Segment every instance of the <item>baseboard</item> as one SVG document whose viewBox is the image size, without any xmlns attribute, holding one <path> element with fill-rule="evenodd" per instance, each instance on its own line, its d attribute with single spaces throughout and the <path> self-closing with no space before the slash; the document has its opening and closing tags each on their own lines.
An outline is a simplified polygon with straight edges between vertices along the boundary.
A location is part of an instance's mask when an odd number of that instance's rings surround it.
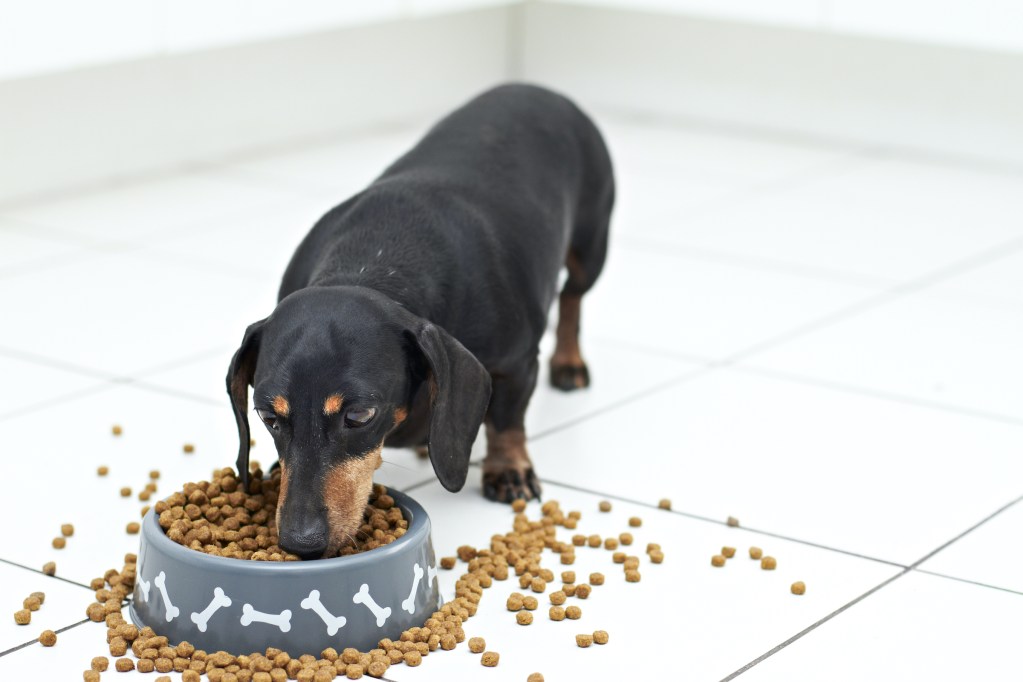
<svg viewBox="0 0 1023 682">
<path fill-rule="evenodd" d="M 247 150 L 313 138 L 373 124 L 431 117 L 508 76 L 509 54 L 509 5 L 340 29 L 324 33 L 103 66 L 0 83 L 0 203 L 23 202 L 58 191 L 142 173 L 152 173 Z"/>
<path fill-rule="evenodd" d="M 794 135 L 936 155 L 961 157 L 1023 168 L 1023 56 L 771 26 L 554 2 L 531 2 L 524 5 L 521 77 L 565 90 L 585 105 L 607 111 L 684 118 Z"/>
</svg>

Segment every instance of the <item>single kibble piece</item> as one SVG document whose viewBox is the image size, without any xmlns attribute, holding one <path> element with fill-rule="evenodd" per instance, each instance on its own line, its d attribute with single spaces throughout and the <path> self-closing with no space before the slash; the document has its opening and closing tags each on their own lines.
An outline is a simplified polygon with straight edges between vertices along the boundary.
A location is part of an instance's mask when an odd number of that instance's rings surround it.
<svg viewBox="0 0 1023 682">
<path fill-rule="evenodd" d="M 38 611 L 42 604 L 42 600 L 35 596 L 29 596 L 23 600 L 23 608 L 33 612 Z"/>
<path fill-rule="evenodd" d="M 806 588 L 805 584 L 801 581 L 797 581 L 791 585 L 791 590 L 792 594 L 799 595 L 804 595 Z"/>
<path fill-rule="evenodd" d="M 549 610 L 549 618 L 554 621 L 563 621 L 566 617 L 566 610 L 561 606 L 551 606 Z"/>
<path fill-rule="evenodd" d="M 604 540 L 604 548 L 608 550 L 617 550 L 619 543 L 617 539 L 609 537 Z"/>
<path fill-rule="evenodd" d="M 409 650 L 404 655 L 404 660 L 406 666 L 413 667 L 419 666 L 422 662 L 422 654 L 417 650 Z"/>
<path fill-rule="evenodd" d="M 499 653 L 495 652 L 488 651 L 483 653 L 481 661 L 481 664 L 486 667 L 496 667 L 498 664 L 500 656 Z"/>
<path fill-rule="evenodd" d="M 39 591 L 35 591 L 30 594 L 30 598 L 31 597 L 38 599 L 40 604 L 44 604 L 46 596 L 44 592 Z"/>
<path fill-rule="evenodd" d="M 74 528 L 73 524 L 61 524 L 61 534 L 66 537 L 71 537 L 74 533 Z"/>
<path fill-rule="evenodd" d="M 529 675 L 526 682 L 544 682 L 544 678 L 542 674 L 538 672 L 534 672 Z"/>
<path fill-rule="evenodd" d="M 661 546 L 657 543 L 648 543 L 646 550 L 648 554 L 654 551 L 661 551 Z"/>
<path fill-rule="evenodd" d="M 56 567 L 56 563 L 51 561 L 44 564 L 42 570 L 45 575 L 51 576 L 55 575 Z"/>
<path fill-rule="evenodd" d="M 658 508 L 660 509 L 667 510 L 671 510 L 671 503 L 670 499 L 666 498 L 659 499 Z"/>
<path fill-rule="evenodd" d="M 579 534 L 574 534 L 571 539 L 574 546 L 583 546 L 586 544 L 587 540 L 586 536 Z"/>
<path fill-rule="evenodd" d="M 639 517 L 630 517 L 629 522 L 629 527 L 640 527 L 642 524 L 642 519 Z"/>
<path fill-rule="evenodd" d="M 725 566 L 726 560 L 724 556 L 720 555 L 713 555 L 711 559 L 711 565 L 717 567 L 721 567 Z"/>
<path fill-rule="evenodd" d="M 132 489 L 129 487 L 125 486 L 120 489 L 120 496 L 125 497 L 130 497 L 132 493 Z"/>
<path fill-rule="evenodd" d="M 115 663 L 115 667 L 116 671 L 121 672 L 128 672 L 134 670 L 134 664 L 131 658 L 119 658 Z"/>
<path fill-rule="evenodd" d="M 576 586 L 573 584 L 563 584 L 562 590 L 567 597 L 571 597 L 575 596 Z"/>
<path fill-rule="evenodd" d="M 659 564 L 663 562 L 664 556 L 663 552 L 659 551 L 654 551 L 649 554 L 649 558 L 652 564 Z"/>
<path fill-rule="evenodd" d="M 519 625 L 530 625 L 533 621 L 533 615 L 530 611 L 526 610 L 521 610 L 516 613 L 516 620 Z"/>
<path fill-rule="evenodd" d="M 588 546 L 592 548 L 596 548 L 600 547 L 602 543 L 602 539 L 600 535 L 594 534 L 589 536 L 587 540 Z"/>
<path fill-rule="evenodd" d="M 738 527 L 739 525 L 739 521 L 736 517 L 729 516 L 727 519 L 727 525 L 731 527 Z"/>
<path fill-rule="evenodd" d="M 634 556 L 627 556 L 623 564 L 624 570 L 638 569 L 639 565 L 639 558 Z"/>
<path fill-rule="evenodd" d="M 485 650 L 486 646 L 485 639 L 480 637 L 472 637 L 468 641 L 469 650 L 473 653 L 481 653 Z"/>
<path fill-rule="evenodd" d="M 529 596 L 525 596 L 522 600 L 524 609 L 532 611 L 538 608 L 538 601 L 535 597 Z"/>
<path fill-rule="evenodd" d="M 454 568 L 457 560 L 456 557 L 442 557 L 440 561 L 441 568 L 450 570 Z"/>
<path fill-rule="evenodd" d="M 762 549 L 754 546 L 749 548 L 749 555 L 751 559 L 756 560 L 760 560 L 763 555 Z"/>
<path fill-rule="evenodd" d="M 123 431 L 122 427 L 116 424 L 111 427 L 111 431 L 112 435 L 117 436 L 122 435 Z"/>
<path fill-rule="evenodd" d="M 598 630 L 593 633 L 593 641 L 597 644 L 602 645 L 606 644 L 609 640 L 609 636 L 607 632 L 602 630 Z"/>
<path fill-rule="evenodd" d="M 149 478 L 153 480 L 156 480 L 160 478 L 160 471 L 154 469 L 149 472 Z"/>
<path fill-rule="evenodd" d="M 631 533 L 624 532 L 619 535 L 619 540 L 621 544 L 627 546 L 632 544 L 634 539 Z"/>
<path fill-rule="evenodd" d="M 575 596 L 580 599 L 587 599 L 591 592 L 592 587 L 588 584 L 584 583 L 577 586 L 576 589 Z"/>
<path fill-rule="evenodd" d="M 575 638 L 577 645 L 581 648 L 587 648 L 593 643 L 594 639 L 592 635 L 588 634 L 577 634 Z"/>
<path fill-rule="evenodd" d="M 544 592 L 546 588 L 546 581 L 541 577 L 538 576 L 533 578 L 530 583 L 530 587 L 533 592 L 540 593 Z"/>
<path fill-rule="evenodd" d="M 625 578 L 627 582 L 638 582 L 641 580 L 641 576 L 638 570 L 631 569 L 625 571 Z"/>
<path fill-rule="evenodd" d="M 28 609 L 22 609 L 14 612 L 14 619 L 17 625 L 28 625 L 31 621 L 31 611 Z"/>
<path fill-rule="evenodd" d="M 566 552 L 562 552 L 560 555 L 560 563 L 564 565 L 570 565 L 574 564 L 575 558 L 574 553 Z"/>
<path fill-rule="evenodd" d="M 575 571 L 562 571 L 561 574 L 561 579 L 563 583 L 574 583 L 576 578 Z"/>
<path fill-rule="evenodd" d="M 66 545 L 66 538 L 62 536 L 58 536 L 53 539 L 51 543 L 53 548 L 58 549 L 63 549 Z"/>
<path fill-rule="evenodd" d="M 558 590 L 550 593 L 549 598 L 551 603 L 555 605 L 560 605 L 565 603 L 567 597 L 564 591 Z"/>
<path fill-rule="evenodd" d="M 721 548 L 721 554 L 726 558 L 733 558 L 736 552 L 736 548 L 727 546 Z"/>
<path fill-rule="evenodd" d="M 601 512 L 611 512 L 612 506 L 610 502 L 606 500 L 599 501 L 598 507 Z"/>
<path fill-rule="evenodd" d="M 126 527 L 126 532 L 129 534 L 137 534 L 140 529 L 140 524 L 137 522 L 129 522 Z"/>
<path fill-rule="evenodd" d="M 589 579 L 591 585 L 603 585 L 605 580 L 604 574 L 597 572 L 590 574 Z"/>
<path fill-rule="evenodd" d="M 777 565 L 776 558 L 769 556 L 764 556 L 761 560 L 761 568 L 764 570 L 774 570 Z"/>
<path fill-rule="evenodd" d="M 53 647 L 57 640 L 57 636 L 55 632 L 51 630 L 45 630 L 39 635 L 38 641 L 45 647 Z"/>
<path fill-rule="evenodd" d="M 103 477 L 101 476 L 106 476 L 109 472 L 109 468 L 104 465 L 102 465 L 97 467 L 97 475 Z"/>
<path fill-rule="evenodd" d="M 100 675 L 97 671 L 93 670 L 87 670 L 83 672 L 83 682 L 100 682 Z"/>
<path fill-rule="evenodd" d="M 526 501 L 520 498 L 514 500 L 511 505 L 514 512 L 522 512 L 526 509 L 527 505 Z"/>
<path fill-rule="evenodd" d="M 103 672 L 107 670 L 109 665 L 109 660 L 104 656 L 97 656 L 92 659 L 90 666 L 92 670 L 99 672 Z"/>
<path fill-rule="evenodd" d="M 612 557 L 613 562 L 617 564 L 621 564 L 625 562 L 627 555 L 623 552 L 615 552 Z"/>
<path fill-rule="evenodd" d="M 194 445 L 190 443 L 185 443 L 182 449 L 185 454 L 190 454 L 194 453 L 195 449 Z"/>
<path fill-rule="evenodd" d="M 577 606 L 573 605 L 565 608 L 565 614 L 567 618 L 575 620 L 580 618 L 582 614 L 581 608 Z"/>
<path fill-rule="evenodd" d="M 506 601 L 506 608 L 510 611 L 520 611 L 523 607 L 523 596 L 517 592 L 511 594 Z"/>
</svg>

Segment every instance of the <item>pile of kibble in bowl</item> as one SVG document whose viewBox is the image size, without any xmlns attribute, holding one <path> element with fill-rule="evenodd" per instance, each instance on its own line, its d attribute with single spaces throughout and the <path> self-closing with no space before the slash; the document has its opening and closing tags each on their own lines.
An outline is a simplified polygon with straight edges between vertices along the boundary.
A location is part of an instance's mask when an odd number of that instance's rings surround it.
<svg viewBox="0 0 1023 682">
<path fill-rule="evenodd" d="M 299 557 L 280 548 L 276 520 L 276 508 L 278 500 L 281 474 L 276 468 L 266 480 L 259 469 L 252 471 L 247 492 L 231 467 L 213 471 L 212 480 L 185 484 L 182 488 L 154 506 L 160 525 L 172 541 L 195 550 L 222 557 L 260 561 L 299 561 Z M 341 548 L 339 554 L 343 556 L 370 550 L 390 543 L 406 533 L 408 522 L 384 486 L 375 485 L 364 511 L 363 524 L 355 535 L 354 542 Z"/>
</svg>

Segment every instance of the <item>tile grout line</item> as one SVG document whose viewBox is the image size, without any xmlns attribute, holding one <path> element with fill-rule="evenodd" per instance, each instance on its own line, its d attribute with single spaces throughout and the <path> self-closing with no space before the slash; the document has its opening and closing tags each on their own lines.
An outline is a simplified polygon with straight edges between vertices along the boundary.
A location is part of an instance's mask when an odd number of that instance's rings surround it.
<svg viewBox="0 0 1023 682">
<path fill-rule="evenodd" d="M 914 567 L 913 572 L 922 574 L 981 587 L 992 589 L 1017 595 L 1023 596 L 1023 591 L 982 582 L 922 569 Z"/>
<path fill-rule="evenodd" d="M 38 643 L 38 639 L 33 639 L 1 652 L 0 653 L 0 657 L 2 657 L 16 652 L 27 647 Z M 60 634 L 90 621 L 87 617 L 81 621 L 75 622 L 62 628 L 55 630 L 55 634 Z"/>
<path fill-rule="evenodd" d="M 42 572 L 42 571 L 8 559 L 0 558 L 0 562 L 26 570 L 40 575 L 47 579 L 54 579 L 92 591 L 92 588 L 88 585 L 83 584 L 65 577 L 57 575 L 50 576 Z"/>
<path fill-rule="evenodd" d="M 737 677 L 833 618 L 898 579 L 917 569 L 919 565 L 1018 503 L 1023 499 L 1022 495 L 1007 503 L 951 539 L 939 546 L 908 566 L 902 571 L 894 575 L 841 607 L 835 611 L 809 626 L 722 679 L 721 682 L 728 682 Z"/>
</svg>

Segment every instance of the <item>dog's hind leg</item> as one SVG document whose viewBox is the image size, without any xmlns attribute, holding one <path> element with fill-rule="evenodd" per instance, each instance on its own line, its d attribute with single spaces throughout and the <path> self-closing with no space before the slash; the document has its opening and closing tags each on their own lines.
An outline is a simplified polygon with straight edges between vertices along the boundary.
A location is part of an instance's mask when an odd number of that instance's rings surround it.
<svg viewBox="0 0 1023 682">
<path fill-rule="evenodd" d="M 535 474 L 527 451 L 524 424 L 525 411 L 536 384 L 538 372 L 538 361 L 534 355 L 531 360 L 523 364 L 524 371 L 513 375 L 492 375 L 492 396 L 486 419 L 487 454 L 483 462 L 483 494 L 489 499 L 502 502 L 509 502 L 519 498 L 525 499 L 540 498 L 541 486 Z"/>
</svg>

